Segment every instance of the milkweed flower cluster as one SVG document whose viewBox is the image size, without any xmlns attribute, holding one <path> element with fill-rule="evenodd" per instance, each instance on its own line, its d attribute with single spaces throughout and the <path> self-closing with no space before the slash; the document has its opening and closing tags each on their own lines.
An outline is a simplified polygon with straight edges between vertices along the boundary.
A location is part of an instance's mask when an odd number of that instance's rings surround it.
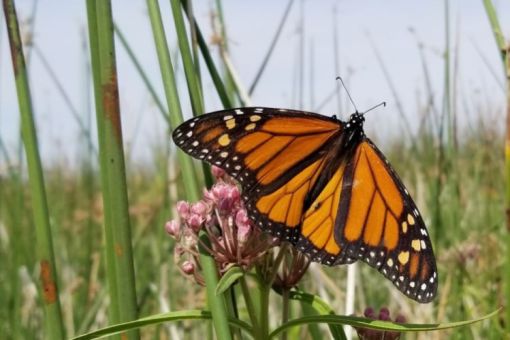
<svg viewBox="0 0 510 340">
<path fill-rule="evenodd" d="M 212 171 L 218 182 L 209 190 L 204 190 L 202 199 L 194 203 L 179 201 L 176 206 L 178 218 L 167 222 L 165 226 L 167 233 L 177 241 L 174 252 L 176 261 L 181 271 L 187 275 L 192 275 L 198 283 L 203 284 L 203 279 L 200 274 L 199 247 L 201 247 L 212 256 L 217 264 L 220 274 L 226 271 L 233 264 L 248 270 L 271 248 L 277 244 L 269 235 L 264 233 L 251 222 L 242 201 L 239 189 L 223 170 L 213 167 Z"/>
<path fill-rule="evenodd" d="M 360 339 L 365 340 L 395 340 L 400 338 L 401 333 L 396 331 L 389 331 L 377 330 L 357 327 L 355 328 Z M 385 307 L 381 308 L 377 316 L 374 308 L 369 307 L 364 310 L 364 316 L 370 319 L 376 320 L 387 321 L 393 321 L 397 323 L 404 323 L 407 321 L 403 315 L 399 314 L 396 316 L 395 321 L 391 319 L 389 310 Z"/>
</svg>

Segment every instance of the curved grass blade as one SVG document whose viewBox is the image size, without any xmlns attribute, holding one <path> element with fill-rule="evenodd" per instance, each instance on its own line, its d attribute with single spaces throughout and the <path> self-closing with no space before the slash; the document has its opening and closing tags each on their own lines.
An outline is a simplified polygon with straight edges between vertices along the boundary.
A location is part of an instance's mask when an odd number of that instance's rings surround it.
<svg viewBox="0 0 510 340">
<path fill-rule="evenodd" d="M 368 328 L 378 330 L 384 330 L 401 332 L 434 331 L 462 327 L 487 319 L 494 316 L 500 312 L 501 308 L 493 312 L 479 318 L 471 320 L 448 323 L 426 324 L 402 324 L 353 316 L 326 315 L 316 316 L 310 316 L 298 318 L 289 321 L 285 324 L 277 328 L 270 334 L 269 338 L 273 338 L 290 328 L 301 325 L 306 325 L 312 323 L 326 323 L 336 325 L 349 325 L 355 327 Z"/>
<path fill-rule="evenodd" d="M 116 334 L 130 330 L 137 329 L 146 326 L 159 324 L 164 322 L 190 320 L 211 320 L 212 317 L 210 311 L 194 310 L 189 310 L 187 311 L 180 311 L 158 314 L 132 321 L 110 326 L 82 335 L 73 338 L 73 340 L 82 340 L 95 339 Z M 228 321 L 230 325 L 237 327 L 242 330 L 251 335 L 253 335 L 253 328 L 248 324 L 238 319 L 231 318 Z"/>
<path fill-rule="evenodd" d="M 303 302 L 311 306 L 315 311 L 321 315 L 334 315 L 335 313 L 333 309 L 323 300 L 318 296 L 302 292 L 303 291 L 291 291 L 289 297 L 290 299 Z M 346 336 L 342 326 L 332 324 L 328 324 L 332 337 L 337 340 L 341 340 L 346 339 Z"/>
</svg>

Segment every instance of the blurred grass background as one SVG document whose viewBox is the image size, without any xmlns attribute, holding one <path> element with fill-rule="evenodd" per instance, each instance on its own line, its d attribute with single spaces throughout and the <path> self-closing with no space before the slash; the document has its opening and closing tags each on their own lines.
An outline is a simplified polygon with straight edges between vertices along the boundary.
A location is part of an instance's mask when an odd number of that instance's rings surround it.
<svg viewBox="0 0 510 340">
<path fill-rule="evenodd" d="M 399 103 L 402 99 L 389 69 L 395 67 L 384 58 L 384 42 L 366 39 L 375 51 L 373 62 L 378 64 L 392 93 L 399 120 L 391 133 L 381 133 L 385 137 L 383 150 L 406 184 L 424 215 L 435 247 L 440 277 L 439 295 L 433 304 L 421 305 L 407 299 L 368 266 L 360 265 L 356 282 L 355 312 L 360 315 L 366 306 L 388 306 L 392 313 L 400 312 L 412 323 L 446 322 L 475 318 L 497 309 L 509 297 L 504 293 L 505 275 L 504 266 L 507 260 L 505 205 L 504 111 L 493 102 L 491 93 L 467 95 L 460 91 L 462 77 L 457 66 L 460 56 L 456 51 L 458 40 L 449 30 L 449 2 L 445 0 L 444 15 L 446 22 L 434 21 L 446 28 L 441 67 L 432 69 L 423 53 L 424 46 L 415 31 L 418 57 L 422 66 L 421 93 L 417 95 L 414 112 L 406 112 Z M 73 102 L 63 82 L 54 72 L 59 66 L 46 63 L 42 47 L 30 40 L 36 34 L 37 0 L 30 11 L 17 19 L 25 24 L 23 31 L 25 58 L 39 58 L 53 81 L 80 131 L 80 142 L 76 146 L 75 162 L 55 157 L 43 167 L 64 327 L 68 336 L 80 334 L 107 325 L 109 309 L 105 240 L 103 232 L 104 206 L 96 137 L 92 131 L 94 112 L 88 99 L 81 106 Z M 173 265 L 171 239 L 165 236 L 164 223 L 173 216 L 173 204 L 185 196 L 180 165 L 168 134 L 157 138 L 138 137 L 136 129 L 125 141 L 126 176 L 136 288 L 136 315 L 143 316 L 166 311 L 204 307 L 206 298 L 205 290 L 190 284 Z M 35 252 L 34 218 L 30 212 L 34 203 L 21 139 L 7 145 L 0 134 L 0 318 L 0 333 L 7 338 L 40 338 L 43 325 L 42 297 L 37 288 L 40 273 Z M 200 33 L 185 23 L 192 41 L 189 58 L 197 61 L 205 49 L 215 57 L 186 71 L 179 60 L 186 42 L 170 48 L 177 80 L 202 92 L 204 78 L 212 77 L 215 91 L 224 107 L 250 104 L 250 97 L 256 86 L 264 86 L 264 80 L 243 85 L 230 58 L 231 43 L 228 38 L 228 18 L 223 16 L 222 4 L 219 0 L 211 4 L 215 35 L 200 42 Z M 303 107 L 305 102 L 320 109 L 325 104 L 337 101 L 339 110 L 349 110 L 335 88 L 320 104 L 314 91 L 314 63 L 320 62 L 312 44 L 305 44 L 306 32 L 302 29 L 295 52 L 297 60 L 292 81 L 290 104 L 296 108 Z M 318 294 L 340 314 L 344 311 L 346 271 L 344 267 L 330 268 L 312 266 L 302 288 L 309 292 Z M 123 36 L 121 27 L 116 27 L 116 49 L 128 50 L 128 59 L 140 74 L 155 115 L 163 115 L 170 131 L 175 124 L 169 117 L 176 99 L 165 101 L 154 88 L 160 86 L 161 79 L 151 79 L 136 58 L 145 52 L 130 46 L 129 36 Z M 510 327 L 501 316 L 461 330 L 434 333 L 434 339 L 500 339 L 508 336 Z M 211 333 L 206 323 L 189 322 L 142 329 L 143 338 L 198 338 Z M 283 9 L 280 26 L 296 24 L 306 16 L 302 1 L 290 1 Z M 201 97 L 188 99 L 186 89 L 176 94 L 183 104 L 183 111 L 198 114 L 208 110 Z M 88 46 L 85 38 L 83 42 L 84 77 L 83 96 L 89 98 L 92 88 Z M 267 40 L 268 53 L 264 58 L 269 62 L 280 38 L 277 29 Z M 144 162 L 130 155 L 130 151 L 136 143 L 148 144 Z M 442 91 L 436 91 L 430 83 L 431 73 L 444 72 Z M 292 10 L 299 13 L 296 23 L 289 23 L 286 14 Z M 488 63 L 486 73 L 501 74 L 499 66 Z M 407 338 L 430 339 L 432 334 L 408 334 Z M 384 120 L 382 112 L 368 116 L 367 120 Z M 480 51 L 482 57 L 499 52 L 495 48 L 491 51 Z M 165 22 L 172 24 L 172 13 L 166 13 Z M 2 21 L 0 38 L 5 39 L 5 25 Z M 291 311 L 291 316 L 300 314 L 297 304 Z M 275 74 L 265 74 L 264 79 L 270 83 Z M 202 178 L 199 166 L 195 166 L 195 176 Z M 192 14 L 191 2 L 187 2 L 186 9 Z M 33 107 L 36 119 L 41 108 Z M 3 58 L 0 63 L 10 65 L 9 59 Z M 1 110 L 0 116 L 15 114 Z M 216 72 L 209 67 L 212 62 L 217 66 Z M 189 85 L 191 73 L 196 84 Z M 340 70 L 331 70 L 332 79 Z M 120 88 L 130 86 L 121 82 Z M 331 27 L 333 37 L 337 29 Z M 479 20 L 488 20 L 481 14 Z"/>
</svg>

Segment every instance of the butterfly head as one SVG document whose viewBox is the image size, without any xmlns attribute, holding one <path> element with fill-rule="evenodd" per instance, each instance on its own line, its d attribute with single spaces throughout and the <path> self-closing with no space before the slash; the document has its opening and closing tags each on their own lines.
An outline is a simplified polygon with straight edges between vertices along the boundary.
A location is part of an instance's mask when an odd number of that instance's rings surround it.
<svg viewBox="0 0 510 340">
<path fill-rule="evenodd" d="M 356 112 L 352 114 L 351 114 L 350 118 L 347 124 L 347 128 L 355 129 L 356 130 L 362 128 L 365 120 L 364 114 L 362 113 Z"/>
</svg>

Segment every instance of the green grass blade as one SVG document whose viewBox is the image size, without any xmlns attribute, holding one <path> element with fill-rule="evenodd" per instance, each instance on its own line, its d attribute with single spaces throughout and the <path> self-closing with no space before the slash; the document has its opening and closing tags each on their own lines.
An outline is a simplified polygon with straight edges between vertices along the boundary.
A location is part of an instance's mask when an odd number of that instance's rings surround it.
<svg viewBox="0 0 510 340">
<path fill-rule="evenodd" d="M 91 59 L 91 69 L 93 77 L 94 97 L 97 98 L 101 98 L 100 72 L 99 61 L 98 32 L 96 13 L 96 0 L 86 0 L 87 8 L 88 30 Z M 107 280 L 110 295 L 115 296 L 115 287 L 117 286 L 114 265 L 115 261 L 113 252 L 105 251 L 106 263 L 111 265 L 107 266 Z M 108 310 L 110 321 L 113 323 L 120 319 L 119 312 L 119 305 L 111 302 Z M 113 239 L 112 230 L 109 228 L 104 228 L 105 232 L 105 240 L 106 244 L 113 244 Z M 96 115 L 103 110 L 101 100 L 97 99 L 95 102 Z M 104 134 L 103 131 L 103 124 L 97 124 L 98 128 L 98 138 L 102 139 Z M 99 152 L 99 163 L 102 164 L 107 162 L 104 152 Z M 102 192 L 104 201 L 110 201 L 108 189 Z M 110 214 L 104 214 L 105 222 L 111 225 L 110 221 L 106 222 L 106 219 L 110 219 Z"/>
<path fill-rule="evenodd" d="M 183 119 L 174 74 L 165 36 L 158 4 L 156 0 L 147 0 L 155 42 L 157 50 L 170 113 L 170 119 L 172 127 L 176 127 Z M 208 305 L 211 310 L 216 333 L 219 339 L 232 339 L 228 323 L 226 305 L 224 295 L 215 295 L 215 290 L 218 283 L 218 275 L 216 265 L 212 257 L 204 252 L 201 252 L 200 259 L 206 284 Z M 193 108 L 195 114 L 203 113 L 203 105 L 197 79 L 195 74 L 187 40 L 179 0 L 172 0 L 171 3 L 180 46 L 186 75 L 188 80 L 189 91 Z M 191 159 L 178 149 L 178 155 L 183 175 L 184 185 L 188 200 L 195 201 L 200 198 L 200 190 L 194 175 Z M 183 52 L 183 47 L 187 52 Z"/>
<path fill-rule="evenodd" d="M 315 295 L 309 294 L 299 291 L 290 291 L 290 299 L 291 299 L 303 302 L 303 307 L 308 306 L 318 313 L 320 315 L 331 315 L 335 314 L 334 310 L 322 299 Z M 347 338 L 342 327 L 337 325 L 329 324 L 330 331 L 333 338 L 337 340 L 342 340 Z"/>
<path fill-rule="evenodd" d="M 496 12 L 491 0 L 483 0 L 485 10 L 488 16 L 497 46 L 501 54 L 502 62 L 506 79 L 506 126 L 505 149 L 505 206 L 506 212 L 505 217 L 506 231 L 506 258 L 503 277 L 505 289 L 506 303 L 505 317 L 506 321 L 506 331 L 510 333 L 510 43 L 506 44 Z"/>
<path fill-rule="evenodd" d="M 3 7 L 6 21 L 18 99 L 19 109 L 21 117 L 21 124 L 22 136 L 27 160 L 31 198 L 37 244 L 36 248 L 37 258 L 40 268 L 40 286 L 45 315 L 45 337 L 51 339 L 64 339 L 64 329 L 60 303 L 54 252 L 44 179 L 38 147 L 37 137 L 27 73 L 18 23 L 14 2 L 10 0 L 3 0 Z"/>
<path fill-rule="evenodd" d="M 105 220 L 105 230 L 107 269 L 111 308 L 110 315 L 110 322 L 114 323 L 136 319 L 137 313 L 134 271 L 131 240 L 130 218 L 129 218 L 126 180 L 117 81 L 111 5 L 110 1 L 101 1 L 87 0 L 87 7 L 89 22 L 89 29 L 92 66 L 93 70 L 99 143 L 101 174 Z M 137 331 L 126 334 L 133 340 L 139 337 Z"/>
<path fill-rule="evenodd" d="M 196 116 L 204 113 L 204 108 L 203 99 L 199 82 L 199 78 L 196 72 L 195 63 L 193 59 L 186 33 L 186 29 L 179 0 L 170 0 L 178 40 L 179 48 L 181 53 L 183 65 L 187 83 L 193 114 Z"/>
<path fill-rule="evenodd" d="M 349 325 L 354 327 L 371 328 L 369 329 L 403 332 L 432 331 L 463 327 L 495 316 L 501 311 L 501 308 L 491 313 L 476 319 L 449 323 L 423 324 L 403 324 L 352 316 L 326 315 L 301 317 L 291 320 L 285 324 L 277 328 L 270 334 L 270 338 L 274 338 L 289 328 L 301 325 L 308 325 L 312 323 L 325 323 L 337 325 Z"/>
<path fill-rule="evenodd" d="M 147 4 L 156 48 L 168 107 L 169 111 L 170 129 L 177 127 L 182 121 L 182 111 L 174 73 L 172 60 L 170 56 L 163 24 L 159 7 L 157 0 L 147 0 Z M 198 185 L 198 181 L 195 176 L 195 172 L 191 158 L 186 155 L 182 150 L 178 149 L 177 155 L 182 174 L 186 196 L 191 201 L 196 201 L 200 199 L 200 189 Z"/>
<path fill-rule="evenodd" d="M 73 340 L 84 340 L 95 339 L 116 334 L 123 331 L 130 330 L 146 326 L 160 324 L 166 322 L 189 320 L 210 320 L 212 317 L 210 312 L 199 310 L 180 311 L 158 314 L 132 321 L 107 327 L 73 338 Z M 248 334 L 252 334 L 253 330 L 249 324 L 237 319 L 228 319 L 231 325 L 243 330 Z"/>
</svg>

